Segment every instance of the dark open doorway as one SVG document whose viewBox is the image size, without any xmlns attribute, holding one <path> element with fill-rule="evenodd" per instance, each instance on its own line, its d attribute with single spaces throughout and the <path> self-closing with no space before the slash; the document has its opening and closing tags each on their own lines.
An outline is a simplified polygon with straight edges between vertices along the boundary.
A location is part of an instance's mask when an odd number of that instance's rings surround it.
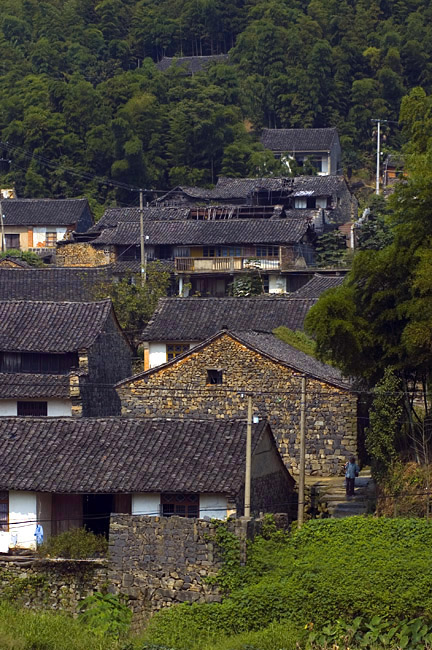
<svg viewBox="0 0 432 650">
<path fill-rule="evenodd" d="M 83 496 L 83 514 L 84 524 L 87 530 L 99 535 L 103 535 L 108 538 L 109 532 L 110 515 L 113 510 L 113 503 L 114 499 L 112 494 L 88 494 Z"/>
</svg>

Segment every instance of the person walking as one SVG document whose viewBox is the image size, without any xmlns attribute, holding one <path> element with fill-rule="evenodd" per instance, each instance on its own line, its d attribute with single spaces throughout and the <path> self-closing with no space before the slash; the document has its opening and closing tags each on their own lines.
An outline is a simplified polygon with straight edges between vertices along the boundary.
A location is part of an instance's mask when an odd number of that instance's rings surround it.
<svg viewBox="0 0 432 650">
<path fill-rule="evenodd" d="M 357 465 L 354 457 L 351 457 L 345 466 L 346 491 L 347 497 L 354 496 L 355 479 L 359 474 L 359 466 Z"/>
</svg>

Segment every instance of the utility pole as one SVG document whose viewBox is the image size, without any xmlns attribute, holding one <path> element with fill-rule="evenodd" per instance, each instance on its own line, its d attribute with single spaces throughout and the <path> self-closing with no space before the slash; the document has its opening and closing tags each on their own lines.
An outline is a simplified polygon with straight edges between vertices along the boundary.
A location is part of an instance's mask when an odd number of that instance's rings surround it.
<svg viewBox="0 0 432 650">
<path fill-rule="evenodd" d="M 381 141 L 381 123 L 386 123 L 389 121 L 384 119 L 378 118 L 380 119 L 372 119 L 371 121 L 377 124 L 377 144 L 376 167 L 376 188 L 375 192 L 378 196 L 380 191 L 380 171 Z"/>
<path fill-rule="evenodd" d="M 246 461 L 245 482 L 244 505 L 244 517 L 250 517 L 251 493 L 251 467 L 252 445 L 252 412 L 253 408 L 252 399 L 252 395 L 248 395 L 248 403 L 247 426 L 246 451 Z"/>
<path fill-rule="evenodd" d="M 140 206 L 139 210 L 140 218 L 140 240 L 141 262 L 141 284 L 144 288 L 146 281 L 146 254 L 145 249 L 144 226 L 144 218 L 143 195 L 143 191 L 144 190 L 140 189 Z"/>
<path fill-rule="evenodd" d="M 2 202 L 0 198 L 0 212 L 1 232 L 1 251 L 5 253 L 6 247 L 5 239 L 4 226 L 4 217 L 2 207 Z"/>
<path fill-rule="evenodd" d="M 305 489 L 305 458 L 306 416 L 306 375 L 303 375 L 301 381 L 301 392 L 300 415 L 300 453 L 299 476 L 298 514 L 298 528 L 302 527 L 304 519 Z"/>
</svg>

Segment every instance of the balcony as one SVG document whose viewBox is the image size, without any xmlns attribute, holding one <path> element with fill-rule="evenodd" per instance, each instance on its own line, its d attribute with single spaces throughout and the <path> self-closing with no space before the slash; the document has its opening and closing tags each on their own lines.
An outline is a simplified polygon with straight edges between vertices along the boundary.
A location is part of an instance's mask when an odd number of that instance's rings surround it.
<svg viewBox="0 0 432 650">
<path fill-rule="evenodd" d="M 175 269 L 177 273 L 232 273 L 256 269 L 267 271 L 276 271 L 281 269 L 281 264 L 279 258 L 224 257 L 189 258 L 175 258 Z"/>
</svg>

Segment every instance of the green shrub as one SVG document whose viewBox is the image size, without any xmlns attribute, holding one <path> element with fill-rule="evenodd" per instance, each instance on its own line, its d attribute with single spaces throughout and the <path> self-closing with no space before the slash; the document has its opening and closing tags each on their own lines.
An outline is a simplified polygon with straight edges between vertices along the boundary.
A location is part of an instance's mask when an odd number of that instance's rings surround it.
<svg viewBox="0 0 432 650">
<path fill-rule="evenodd" d="M 80 613 L 80 618 L 83 622 L 91 627 L 96 635 L 104 637 L 109 636 L 118 639 L 126 636 L 130 626 L 132 615 L 132 611 L 128 608 L 123 599 L 119 596 L 108 593 L 106 594 L 97 592 L 92 595 L 85 598 L 81 604 Z"/>
<path fill-rule="evenodd" d="M 3 252 L 0 251 L 0 259 L 7 257 L 13 257 L 22 260 L 32 266 L 40 267 L 44 266 L 44 263 L 40 257 L 35 253 L 31 251 L 22 251 L 18 249 L 9 249 Z"/>
<path fill-rule="evenodd" d="M 107 555 L 108 543 L 105 537 L 100 535 L 96 535 L 84 528 L 77 528 L 65 532 L 50 538 L 45 543 L 38 547 L 38 553 L 43 557 L 57 557 L 77 559 L 100 557 Z"/>
</svg>

